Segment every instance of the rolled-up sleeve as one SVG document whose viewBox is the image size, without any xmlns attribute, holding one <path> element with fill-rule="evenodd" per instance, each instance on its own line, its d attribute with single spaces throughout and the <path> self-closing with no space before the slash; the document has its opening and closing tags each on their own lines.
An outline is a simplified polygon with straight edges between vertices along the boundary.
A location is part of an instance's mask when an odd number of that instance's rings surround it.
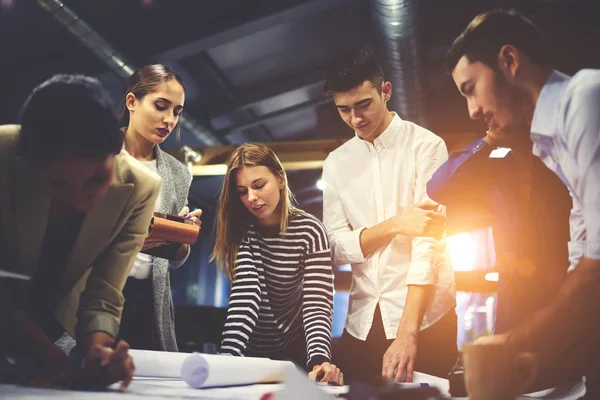
<svg viewBox="0 0 600 400">
<path fill-rule="evenodd" d="M 80 301 L 77 313 L 76 337 L 78 341 L 94 332 L 102 331 L 116 338 L 124 301 L 122 290 L 136 255 L 140 251 L 147 233 L 148 224 L 152 216 L 155 203 L 160 190 L 160 180 L 157 179 L 153 188 L 142 200 L 138 202 L 121 230 L 112 242 L 95 260 Z"/>
<path fill-rule="evenodd" d="M 406 285 L 431 285 L 436 284 L 437 280 L 436 264 L 439 256 L 437 246 L 438 242 L 435 238 L 421 237 L 414 237 L 412 241 L 411 261 L 409 265 L 406 281 Z M 435 171 L 447 160 L 448 156 L 447 150 L 445 144 L 441 138 L 435 137 L 436 140 L 432 140 L 423 144 L 415 150 L 416 158 L 416 181 L 414 199 L 415 204 L 423 201 L 429 199 L 427 195 L 427 183 L 432 177 Z"/>
<path fill-rule="evenodd" d="M 365 227 L 352 228 L 345 214 L 339 191 L 338 183 L 335 178 L 335 173 L 329 157 L 325 162 L 323 168 L 323 178 L 325 185 L 323 196 L 323 221 L 327 231 L 331 249 L 333 264 L 337 266 L 347 264 L 363 263 L 366 259 L 362 251 L 360 243 L 360 234 Z"/>
<path fill-rule="evenodd" d="M 586 245 L 586 229 L 584 221 L 584 217 L 582 207 L 578 199 L 570 192 L 573 202 L 573 206 L 570 213 L 569 225 L 570 229 L 570 240 L 568 243 L 569 267 L 569 271 L 573 270 L 581 260 L 585 253 Z"/>
<path fill-rule="evenodd" d="M 580 239 L 575 243 L 570 246 L 581 246 L 585 240 L 585 248 L 584 257 L 600 260 L 600 124 L 600 115 L 598 111 L 600 104 L 600 82 L 594 82 L 574 94 L 566 105 L 565 127 L 567 147 L 570 153 L 574 155 L 577 170 L 576 175 L 580 177 L 578 199 L 574 201 L 574 208 L 575 216 L 582 215 L 585 232 L 584 237 L 580 229 L 575 231 L 578 237 L 573 238 L 573 229 L 571 240 Z"/>
</svg>

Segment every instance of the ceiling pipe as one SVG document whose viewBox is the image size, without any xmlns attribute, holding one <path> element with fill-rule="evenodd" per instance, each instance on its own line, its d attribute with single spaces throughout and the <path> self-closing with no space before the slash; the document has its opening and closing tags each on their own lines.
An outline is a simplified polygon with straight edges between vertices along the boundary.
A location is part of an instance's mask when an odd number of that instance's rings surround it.
<svg viewBox="0 0 600 400">
<path fill-rule="evenodd" d="M 134 73 L 137 68 L 127 63 L 124 57 L 119 53 L 105 40 L 74 12 L 68 7 L 58 0 L 35 0 L 41 7 L 48 12 L 62 25 L 96 55 L 118 76 L 124 80 L 126 80 Z M 190 116 L 186 115 L 181 121 L 182 127 L 188 131 L 204 144 L 208 146 L 219 145 L 223 144 L 223 140 L 214 133 L 213 129 L 200 123 Z"/>
<path fill-rule="evenodd" d="M 387 78 L 392 84 L 392 96 L 390 100 L 393 109 L 403 118 L 421 125 L 425 124 L 421 74 L 422 64 L 419 45 L 418 24 L 418 0 L 372 0 L 372 13 L 382 49 L 381 56 Z"/>
</svg>

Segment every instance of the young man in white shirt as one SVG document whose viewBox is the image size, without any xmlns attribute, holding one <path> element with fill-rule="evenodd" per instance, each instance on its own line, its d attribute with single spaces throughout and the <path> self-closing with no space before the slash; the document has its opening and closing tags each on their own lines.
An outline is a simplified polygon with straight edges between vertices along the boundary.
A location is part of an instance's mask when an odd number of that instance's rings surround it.
<svg viewBox="0 0 600 400">
<path fill-rule="evenodd" d="M 586 373 L 587 398 L 600 398 L 600 367 L 597 340 L 600 330 L 598 316 L 600 306 L 600 70 L 582 70 L 572 77 L 552 69 L 546 45 L 541 34 L 531 22 L 514 10 L 507 11 L 497 10 L 478 15 L 455 41 L 449 53 L 448 68 L 459 90 L 466 99 L 471 118 L 484 120 L 491 130 L 484 139 L 494 146 L 534 149 L 533 154 L 541 159 L 563 182 L 570 191 L 573 202 L 570 221 L 571 239 L 568 245 L 572 271 L 567 277 L 552 300 L 527 321 L 506 334 L 493 336 L 477 342 L 483 345 L 491 343 L 503 343 L 518 352 L 527 351 L 535 353 L 539 362 L 540 376 L 548 382 L 557 381 L 582 372 Z"/>
<path fill-rule="evenodd" d="M 391 95 L 391 83 L 385 80 L 381 67 L 370 47 L 363 47 L 345 56 L 332 65 L 325 84 L 325 93 L 333 97 L 341 117 L 355 132 L 356 136 L 327 156 L 323 169 L 324 189 L 324 223 L 328 231 L 334 265 L 350 264 L 352 268 L 352 282 L 347 320 L 334 360 L 344 372 L 346 381 L 358 380 L 369 381 L 377 380 L 412 381 L 413 370 L 445 377 L 455 362 L 457 354 L 456 341 L 457 325 L 454 275 L 443 241 L 438 241 L 444 234 L 445 218 L 426 194 L 426 184 L 434 172 L 447 158 L 447 150 L 443 140 L 429 131 L 390 112 L 386 104 Z"/>
</svg>

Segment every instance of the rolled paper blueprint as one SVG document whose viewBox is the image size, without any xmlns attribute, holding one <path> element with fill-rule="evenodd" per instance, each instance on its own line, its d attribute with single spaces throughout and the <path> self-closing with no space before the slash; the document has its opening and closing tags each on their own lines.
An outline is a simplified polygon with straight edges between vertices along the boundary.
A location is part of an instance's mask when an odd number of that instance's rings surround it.
<svg viewBox="0 0 600 400">
<path fill-rule="evenodd" d="M 133 359 L 135 366 L 134 377 L 145 378 L 183 379 L 188 385 L 195 388 L 242 385 L 258 383 L 278 382 L 282 381 L 285 368 L 295 368 L 293 363 L 286 361 L 277 361 L 264 358 L 242 357 L 194 353 L 181 353 L 131 349 L 129 353 Z"/>
<path fill-rule="evenodd" d="M 158 239 L 167 242 L 173 242 L 187 244 L 194 244 L 198 237 L 200 230 L 200 226 L 185 222 L 183 218 L 180 219 L 173 216 L 155 213 L 151 220 L 148 232 L 148 238 Z"/>
<path fill-rule="evenodd" d="M 287 361 L 277 361 L 264 358 L 244 357 L 240 357 L 194 353 L 188 356 L 183 363 L 181 370 L 181 375 L 183 379 L 190 387 L 197 388 L 242 385 L 263 383 L 282 382 L 285 370 L 289 368 L 295 369 L 294 363 Z"/>
<path fill-rule="evenodd" d="M 168 378 L 181 379 L 181 368 L 184 361 L 191 353 L 182 353 L 142 350 L 130 349 L 129 354 L 133 359 L 135 367 L 134 376 L 139 377 Z"/>
</svg>

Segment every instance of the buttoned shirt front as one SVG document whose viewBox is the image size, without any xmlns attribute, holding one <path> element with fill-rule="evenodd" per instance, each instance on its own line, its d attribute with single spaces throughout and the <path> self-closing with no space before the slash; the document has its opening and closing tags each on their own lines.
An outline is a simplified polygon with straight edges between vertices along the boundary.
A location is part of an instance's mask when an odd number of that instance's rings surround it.
<svg viewBox="0 0 600 400">
<path fill-rule="evenodd" d="M 593 259 L 600 259 L 600 70 L 589 70 L 582 70 L 571 77 L 557 71 L 551 73 L 539 96 L 534 112 L 531 129 L 531 138 L 533 142 L 533 153 L 541 159 L 548 168 L 555 172 L 568 188 L 573 200 L 573 206 L 570 219 L 571 240 L 569 244 L 569 252 L 571 268 L 575 267 L 583 256 Z"/>
<path fill-rule="evenodd" d="M 455 306 L 455 288 L 454 275 L 444 241 L 437 241 L 432 238 L 415 238 L 399 235 L 368 257 L 363 256 L 360 244 L 361 231 L 407 211 L 410 207 L 428 198 L 426 194 L 426 184 L 434 172 L 447 158 L 447 151 L 443 140 L 429 131 L 395 115 L 388 128 L 371 144 L 356 136 L 330 154 L 324 163 L 323 176 L 325 183 L 323 220 L 328 232 L 334 265 L 350 264 L 352 269 L 352 285 L 350 293 L 346 330 L 353 336 L 365 341 L 372 324 L 375 308 L 379 304 L 387 339 L 395 338 L 398 325 L 404 309 L 409 285 L 433 285 L 436 289 L 424 315 L 421 330 L 436 322 Z"/>
</svg>

